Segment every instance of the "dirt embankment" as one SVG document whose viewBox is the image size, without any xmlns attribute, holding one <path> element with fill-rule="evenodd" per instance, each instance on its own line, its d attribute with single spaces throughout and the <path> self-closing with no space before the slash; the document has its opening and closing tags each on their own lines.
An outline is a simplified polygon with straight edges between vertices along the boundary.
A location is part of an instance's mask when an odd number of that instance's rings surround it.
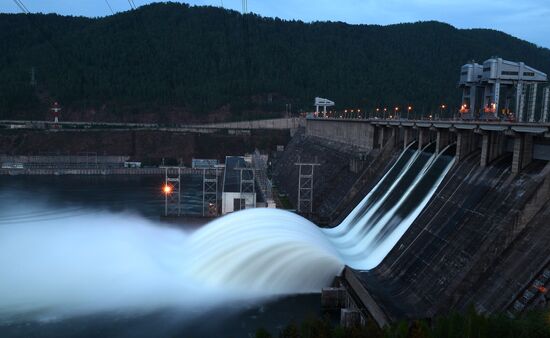
<svg viewBox="0 0 550 338">
<path fill-rule="evenodd" d="M 83 152 L 95 152 L 99 155 L 127 155 L 137 160 L 152 164 L 159 163 L 164 157 L 168 164 L 176 164 L 180 159 L 185 164 L 190 164 L 192 158 L 217 158 L 221 160 L 227 155 L 239 155 L 253 151 L 257 148 L 263 151 L 274 151 L 277 145 L 284 145 L 290 140 L 289 131 L 268 131 L 262 130 L 254 131 L 249 135 L 229 135 L 225 133 L 207 134 L 162 132 L 152 131 L 117 131 L 55 132 L 33 131 L 0 131 L 0 153 L 14 155 L 65 154 L 73 155 Z"/>
</svg>

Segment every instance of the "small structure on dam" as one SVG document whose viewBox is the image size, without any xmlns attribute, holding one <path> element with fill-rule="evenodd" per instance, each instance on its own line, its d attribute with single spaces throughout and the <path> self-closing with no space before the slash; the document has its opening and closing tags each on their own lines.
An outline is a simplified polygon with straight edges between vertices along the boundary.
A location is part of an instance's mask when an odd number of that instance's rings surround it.
<svg viewBox="0 0 550 338">
<path fill-rule="evenodd" d="M 537 101 L 538 85 L 547 82 L 547 74 L 537 70 L 521 62 L 514 62 L 495 57 L 487 60 L 481 65 L 473 61 L 461 67 L 459 85 L 462 89 L 462 101 L 460 109 L 462 119 L 474 119 L 478 118 L 492 120 L 506 119 L 511 121 L 526 122 L 535 122 Z M 548 122 L 548 88 L 544 88 L 543 93 L 541 113 L 538 120 L 542 122 Z"/>
<path fill-rule="evenodd" d="M 254 170 L 245 160 L 244 156 L 227 156 L 225 162 L 225 170 L 223 180 L 222 205 L 222 214 L 226 214 L 232 212 L 256 207 L 255 174 Z"/>
</svg>

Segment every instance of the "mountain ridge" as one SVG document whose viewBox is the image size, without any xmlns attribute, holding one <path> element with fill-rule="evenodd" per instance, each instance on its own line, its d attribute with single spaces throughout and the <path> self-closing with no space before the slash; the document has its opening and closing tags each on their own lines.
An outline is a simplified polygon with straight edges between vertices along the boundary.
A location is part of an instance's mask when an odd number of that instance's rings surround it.
<svg viewBox="0 0 550 338">
<path fill-rule="evenodd" d="M 446 23 L 431 21 L 385 25 L 356 25 L 339 22 L 305 22 L 264 17 L 208 6 L 192 6 L 174 3 L 155 3 L 105 17 L 92 18 L 43 14 L 0 14 L 0 47 L 6 52 L 0 56 L 0 118 L 47 118 L 49 105 L 54 101 L 60 101 L 67 118 L 87 120 L 91 119 L 182 122 L 200 120 L 225 120 L 279 116 L 290 102 L 294 112 L 311 110 L 313 96 L 323 96 L 335 100 L 339 109 L 356 108 L 371 110 L 375 107 L 412 105 L 417 114 L 433 111 L 442 103 L 458 107 L 459 91 L 456 87 L 460 66 L 473 58 L 480 62 L 494 55 L 520 61 L 548 73 L 550 69 L 550 50 L 501 32 L 488 29 L 458 29 Z M 30 86 L 30 71 L 34 66 L 38 85 Z"/>
</svg>

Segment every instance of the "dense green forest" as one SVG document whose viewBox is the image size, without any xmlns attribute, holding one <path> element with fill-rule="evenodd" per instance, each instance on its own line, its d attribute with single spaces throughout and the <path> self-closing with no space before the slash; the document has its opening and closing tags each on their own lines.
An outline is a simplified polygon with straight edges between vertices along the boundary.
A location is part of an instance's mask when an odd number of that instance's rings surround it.
<svg viewBox="0 0 550 338">
<path fill-rule="evenodd" d="M 233 119 L 267 116 L 283 113 L 290 102 L 293 112 L 312 110 L 313 97 L 320 96 L 335 100 L 339 109 L 360 108 L 369 110 L 378 106 L 413 105 L 416 111 L 431 111 L 443 103 L 457 107 L 460 93 L 456 87 L 461 65 L 472 59 L 482 61 L 494 55 L 513 60 L 520 60 L 545 72 L 550 72 L 550 51 L 497 31 L 481 29 L 457 29 L 447 24 L 436 22 L 421 22 L 386 26 L 372 25 L 353 25 L 337 22 L 306 23 L 269 18 L 211 7 L 194 7 L 177 3 L 157 3 L 107 17 L 91 18 L 36 14 L 0 14 L 0 118 L 44 118 L 52 101 L 59 101 L 67 114 L 80 119 L 149 120 L 196 120 L 214 116 L 220 119 Z M 31 85 L 31 68 L 35 71 L 36 85 Z"/>
</svg>

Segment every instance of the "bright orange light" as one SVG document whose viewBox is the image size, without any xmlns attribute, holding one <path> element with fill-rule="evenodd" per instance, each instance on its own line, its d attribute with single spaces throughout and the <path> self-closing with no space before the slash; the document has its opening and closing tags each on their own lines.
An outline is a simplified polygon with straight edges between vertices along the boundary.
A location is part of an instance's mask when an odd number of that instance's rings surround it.
<svg viewBox="0 0 550 338">
<path fill-rule="evenodd" d="M 400 109 L 397 107 L 394 108 L 396 112 L 397 111 Z"/>
<path fill-rule="evenodd" d="M 442 107 L 440 108 L 445 109 L 446 107 L 446 105 L 444 104 L 440 106 Z"/>
<path fill-rule="evenodd" d="M 412 110 L 412 106 L 408 106 L 408 109 L 409 111 Z"/>
<path fill-rule="evenodd" d="M 163 188 L 164 193 L 166 194 L 170 194 L 172 191 L 172 187 L 170 185 L 166 184 L 165 184 Z"/>
</svg>

